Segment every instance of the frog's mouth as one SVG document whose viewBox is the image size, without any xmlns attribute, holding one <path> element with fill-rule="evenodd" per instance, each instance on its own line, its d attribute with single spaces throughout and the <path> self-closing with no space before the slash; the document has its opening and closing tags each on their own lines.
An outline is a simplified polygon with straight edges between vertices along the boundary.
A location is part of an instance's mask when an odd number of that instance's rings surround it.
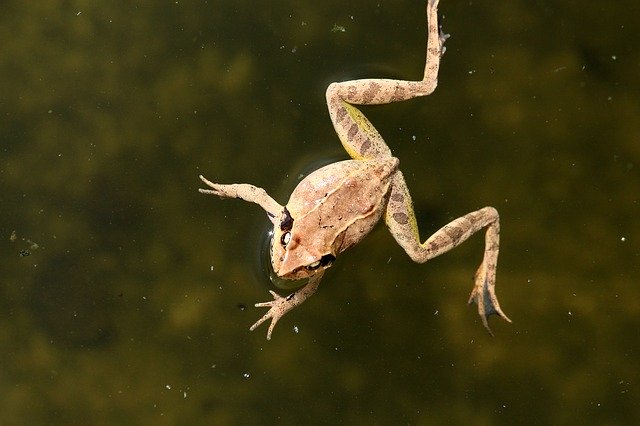
<svg viewBox="0 0 640 426">
<path fill-rule="evenodd" d="M 330 267 L 337 257 L 331 253 L 324 254 L 320 256 L 311 254 L 305 250 L 299 248 L 295 251 L 286 251 L 282 262 L 276 272 L 278 276 L 293 279 L 306 278 L 315 274 L 319 271 Z"/>
</svg>

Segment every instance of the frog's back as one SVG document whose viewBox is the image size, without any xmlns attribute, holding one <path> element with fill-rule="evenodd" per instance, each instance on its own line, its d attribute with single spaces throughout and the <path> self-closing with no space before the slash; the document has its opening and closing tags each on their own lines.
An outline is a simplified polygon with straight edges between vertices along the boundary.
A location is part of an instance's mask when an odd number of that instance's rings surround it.
<svg viewBox="0 0 640 426">
<path fill-rule="evenodd" d="M 346 201 L 348 196 L 356 195 L 360 191 L 370 192 L 376 187 L 387 187 L 390 176 L 397 170 L 398 161 L 395 157 L 384 160 L 373 160 L 369 161 L 353 160 L 346 160 L 329 164 L 311 173 L 300 182 L 291 194 L 287 207 L 294 218 L 315 208 L 319 204 L 326 200 L 328 195 L 337 192 L 338 199 Z"/>
<path fill-rule="evenodd" d="M 392 157 L 388 159 L 367 161 L 357 160 L 347 160 L 331 164 L 314 172 L 301 181 L 292 194 L 287 207 L 294 221 L 294 227 L 306 230 L 305 234 L 313 233 L 314 246 L 335 246 L 335 255 L 362 240 L 379 220 L 386 206 L 391 180 L 398 166 L 398 160 Z"/>
</svg>

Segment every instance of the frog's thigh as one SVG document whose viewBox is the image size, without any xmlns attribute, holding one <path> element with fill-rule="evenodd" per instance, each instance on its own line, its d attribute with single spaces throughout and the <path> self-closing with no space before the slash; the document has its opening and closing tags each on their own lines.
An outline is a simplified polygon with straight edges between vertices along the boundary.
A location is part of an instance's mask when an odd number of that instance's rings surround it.
<svg viewBox="0 0 640 426">
<path fill-rule="evenodd" d="M 492 224 L 491 231 L 487 233 L 486 251 L 497 254 L 498 248 L 498 213 L 493 207 L 486 207 L 458 218 L 443 227 L 428 238 L 424 243 L 420 243 L 420 236 L 410 195 L 405 181 L 401 172 L 397 172 L 394 178 L 385 216 L 386 223 L 391 233 L 399 244 L 414 261 L 421 263 L 446 252 L 468 239 L 472 234 L 487 226 Z"/>
<path fill-rule="evenodd" d="M 352 158 L 358 159 L 387 158 L 391 156 L 390 150 L 385 142 L 373 125 L 355 105 L 376 105 L 392 103 L 430 94 L 435 88 L 435 83 L 431 81 L 413 81 L 382 79 L 362 79 L 349 81 L 332 83 L 327 87 L 326 98 L 329 111 L 334 127 L 344 147 Z"/>
<path fill-rule="evenodd" d="M 331 117 L 336 131 L 343 146 L 347 152 L 352 158 L 357 159 L 388 158 L 392 156 L 391 151 L 377 130 L 373 125 L 364 115 L 360 110 L 337 95 L 342 83 L 332 83 L 327 90 L 327 100 Z"/>
</svg>

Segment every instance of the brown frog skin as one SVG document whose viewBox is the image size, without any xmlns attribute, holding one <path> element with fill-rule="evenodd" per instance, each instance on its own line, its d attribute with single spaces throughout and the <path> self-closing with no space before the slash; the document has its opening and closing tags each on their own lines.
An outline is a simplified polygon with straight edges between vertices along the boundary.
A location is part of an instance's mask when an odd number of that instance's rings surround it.
<svg viewBox="0 0 640 426">
<path fill-rule="evenodd" d="M 303 302 L 316 291 L 324 272 L 343 251 L 361 241 L 383 216 L 390 232 L 398 243 L 415 262 L 423 263 L 455 247 L 480 230 L 486 227 L 484 257 L 476 273 L 469 303 L 476 302 L 481 320 L 490 334 L 487 316 L 495 314 L 510 322 L 501 309 L 495 293 L 496 268 L 499 249 L 499 215 L 493 207 L 486 207 L 459 217 L 443 227 L 421 243 L 410 194 L 396 158 L 375 128 L 355 105 L 369 105 L 393 103 L 431 94 L 436 89 L 438 71 L 447 36 L 439 30 L 437 16 L 438 0 L 428 0 L 427 9 L 428 40 L 425 71 L 422 81 L 411 81 L 384 79 L 365 79 L 334 83 L 327 88 L 326 97 L 331 120 L 343 146 L 352 159 L 331 164 L 315 171 L 302 180 L 294 190 L 286 206 L 282 206 L 270 197 L 264 189 L 248 184 L 217 184 L 199 176 L 210 189 L 200 189 L 201 193 L 217 195 L 226 198 L 238 198 L 261 205 L 274 225 L 271 260 L 275 274 L 285 279 L 309 279 L 305 286 L 285 297 L 270 290 L 274 300 L 254 305 L 270 309 L 249 329 L 253 330 L 267 320 L 272 319 L 266 336 L 270 340 L 275 324 L 284 314 Z"/>
</svg>

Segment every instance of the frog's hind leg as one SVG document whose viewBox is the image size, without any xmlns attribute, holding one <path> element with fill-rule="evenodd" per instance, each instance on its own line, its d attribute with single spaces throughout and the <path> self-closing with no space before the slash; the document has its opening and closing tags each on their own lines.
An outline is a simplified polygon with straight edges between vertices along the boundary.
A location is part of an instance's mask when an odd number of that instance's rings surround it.
<svg viewBox="0 0 640 426">
<path fill-rule="evenodd" d="M 415 262 L 423 263 L 448 251 L 462 243 L 475 233 L 486 227 L 484 257 L 474 277 L 475 284 L 469 299 L 469 303 L 475 302 L 478 307 L 478 312 L 486 329 L 491 333 L 487 319 L 489 315 L 496 314 L 507 321 L 512 322 L 501 309 L 495 291 L 496 270 L 499 250 L 499 235 L 500 229 L 498 212 L 492 207 L 486 207 L 467 214 L 454 220 L 440 229 L 432 235 L 422 244 L 410 195 L 403 176 L 401 172 L 397 172 L 394 177 L 390 196 L 385 215 L 385 221 L 391 233 L 399 244 Z"/>
<path fill-rule="evenodd" d="M 437 11 L 438 0 L 429 0 L 427 7 L 428 36 L 426 62 L 423 79 L 419 81 L 412 81 L 385 79 L 365 79 L 334 83 L 328 86 L 326 94 L 327 104 L 334 127 L 343 145 L 351 157 L 356 159 L 371 158 L 385 158 L 391 156 L 391 152 L 378 132 L 365 116 L 353 105 L 367 105 L 386 104 L 410 99 L 431 94 L 436 89 L 440 59 L 445 50 L 443 46 L 447 36 L 440 31 L 438 26 Z"/>
</svg>

